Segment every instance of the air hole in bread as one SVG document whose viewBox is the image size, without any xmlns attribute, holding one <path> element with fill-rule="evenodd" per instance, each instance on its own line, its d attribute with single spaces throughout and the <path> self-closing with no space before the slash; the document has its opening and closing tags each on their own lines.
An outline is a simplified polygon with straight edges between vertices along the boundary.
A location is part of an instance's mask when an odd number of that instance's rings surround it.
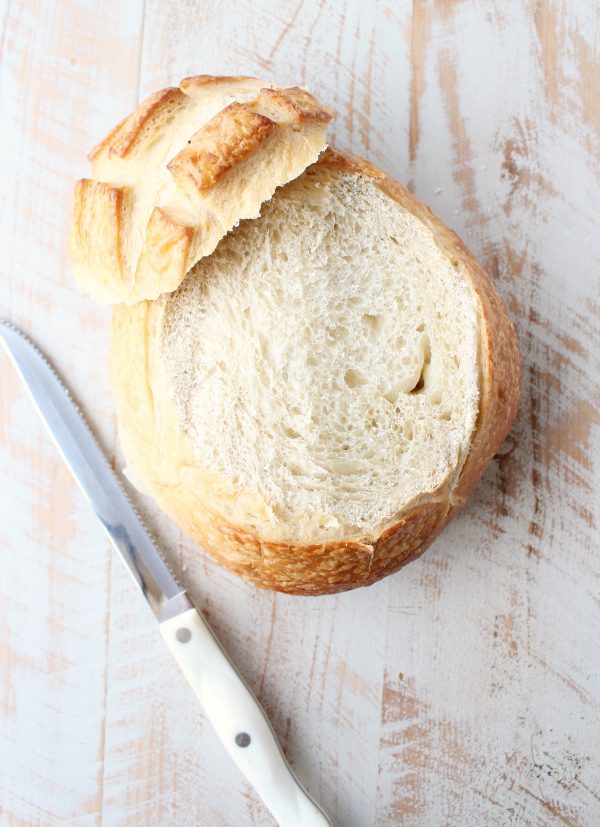
<svg viewBox="0 0 600 827">
<path fill-rule="evenodd" d="M 424 335 L 422 341 L 423 357 L 424 365 L 429 365 L 431 361 L 431 347 L 430 338 L 426 335 Z"/>
<path fill-rule="evenodd" d="M 347 327 L 343 325 L 339 325 L 335 327 L 330 331 L 331 338 L 336 341 L 340 341 L 344 339 L 349 333 L 349 331 Z"/>
<path fill-rule="evenodd" d="M 501 386 L 498 390 L 496 405 L 496 411 L 499 412 L 503 406 L 506 400 L 506 392 Z"/>
<path fill-rule="evenodd" d="M 354 369 L 348 369 L 344 375 L 344 380 L 347 386 L 352 389 L 358 388 L 368 383 L 368 379 L 361 371 Z"/>
<path fill-rule="evenodd" d="M 425 386 L 425 381 L 424 372 L 425 371 L 421 370 L 417 382 L 413 388 L 408 393 L 418 393 L 423 390 Z"/>
<path fill-rule="evenodd" d="M 375 335 L 379 333 L 382 329 L 384 323 L 384 319 L 381 315 L 367 314 L 363 314 L 362 319 L 365 326 L 371 334 Z"/>
</svg>

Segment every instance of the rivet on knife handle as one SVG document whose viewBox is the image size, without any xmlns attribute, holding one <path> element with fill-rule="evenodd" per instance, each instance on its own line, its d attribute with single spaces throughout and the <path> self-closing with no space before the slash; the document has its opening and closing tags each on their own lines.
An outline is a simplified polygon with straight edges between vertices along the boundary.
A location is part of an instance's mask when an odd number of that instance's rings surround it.
<svg viewBox="0 0 600 827">
<path fill-rule="evenodd" d="M 195 693 L 228 752 L 280 824 L 292 827 L 323 827 L 331 823 L 299 784 L 288 766 L 269 722 L 252 693 L 239 676 L 203 618 L 194 608 L 162 623 L 160 629 L 162 636 Z"/>
</svg>

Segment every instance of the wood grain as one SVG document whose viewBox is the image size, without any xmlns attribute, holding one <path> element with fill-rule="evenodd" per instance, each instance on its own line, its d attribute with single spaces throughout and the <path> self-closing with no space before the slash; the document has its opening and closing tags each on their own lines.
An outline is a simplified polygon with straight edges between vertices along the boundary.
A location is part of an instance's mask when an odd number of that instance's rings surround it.
<svg viewBox="0 0 600 827">
<path fill-rule="evenodd" d="M 136 496 L 165 549 L 269 712 L 287 755 L 309 788 L 343 827 L 450 825 L 592 825 L 600 822 L 600 625 L 599 621 L 600 243 L 600 14 L 594 0 L 501 3 L 497 0 L 415 0 L 411 2 L 240 1 L 234 11 L 216 0 L 35 3 L 11 1 L 2 8 L 0 199 L 1 313 L 32 331 L 76 392 L 107 451 L 120 463 L 105 364 L 109 313 L 76 295 L 65 253 L 72 182 L 86 172 L 85 154 L 119 118 L 148 93 L 195 73 L 250 73 L 287 84 L 302 82 L 337 110 L 331 142 L 368 157 L 402 180 L 466 240 L 493 276 L 516 324 L 523 352 L 523 399 L 517 424 L 467 507 L 425 556 L 398 574 L 363 591 L 313 600 L 263 593 L 219 570 L 143 498 Z M 271 825 L 273 820 L 228 760 L 158 639 L 152 618 L 107 546 L 2 357 L 0 380 L 0 823 L 10 825 L 169 825 Z"/>
</svg>

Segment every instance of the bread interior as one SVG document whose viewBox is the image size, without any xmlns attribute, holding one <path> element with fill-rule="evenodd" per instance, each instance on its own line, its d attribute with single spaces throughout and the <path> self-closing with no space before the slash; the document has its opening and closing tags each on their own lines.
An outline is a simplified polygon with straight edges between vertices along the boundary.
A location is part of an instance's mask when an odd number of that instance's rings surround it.
<svg viewBox="0 0 600 827">
<path fill-rule="evenodd" d="M 372 179 L 316 164 L 263 205 L 260 219 L 243 221 L 221 241 L 212 255 L 196 264 L 177 291 L 165 298 L 160 351 L 183 429 L 189 436 L 197 464 L 208 474 L 231 485 L 234 495 L 223 507 L 232 520 L 271 540 L 317 542 L 338 538 L 375 538 L 417 501 L 431 499 L 443 486 L 453 487 L 467 454 L 478 411 L 478 307 L 469 280 L 441 253 L 430 230 L 376 186 Z"/>
</svg>

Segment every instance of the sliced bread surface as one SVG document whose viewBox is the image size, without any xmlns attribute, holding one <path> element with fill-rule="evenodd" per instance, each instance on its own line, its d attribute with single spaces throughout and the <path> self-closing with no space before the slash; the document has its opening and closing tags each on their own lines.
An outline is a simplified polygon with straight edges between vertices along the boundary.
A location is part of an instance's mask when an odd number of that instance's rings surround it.
<svg viewBox="0 0 600 827">
<path fill-rule="evenodd" d="M 263 587 L 308 594 L 335 591 L 373 582 L 419 555 L 441 530 L 468 495 L 504 437 L 515 414 L 518 395 L 518 351 L 513 330 L 496 291 L 464 245 L 412 195 L 366 162 L 329 150 L 297 180 L 278 190 L 256 220 L 244 221 L 224 238 L 210 257 L 200 260 L 174 294 L 114 311 L 112 371 L 121 439 L 131 474 L 201 544 L 225 565 Z"/>
<path fill-rule="evenodd" d="M 478 402 L 478 318 L 474 290 L 437 247 L 432 233 L 366 177 L 333 171 L 325 164 L 315 166 L 296 183 L 279 190 L 262 211 L 260 220 L 246 221 L 224 239 L 212 256 L 199 262 L 176 293 L 167 298 L 162 327 L 162 354 L 177 404 L 182 427 L 192 441 L 197 462 L 209 473 L 231 481 L 245 502 L 254 497 L 261 502 L 260 511 L 234 514 L 270 540 L 313 541 L 349 537 L 377 537 L 413 500 L 435 491 L 463 465 L 476 417 Z"/>
</svg>

